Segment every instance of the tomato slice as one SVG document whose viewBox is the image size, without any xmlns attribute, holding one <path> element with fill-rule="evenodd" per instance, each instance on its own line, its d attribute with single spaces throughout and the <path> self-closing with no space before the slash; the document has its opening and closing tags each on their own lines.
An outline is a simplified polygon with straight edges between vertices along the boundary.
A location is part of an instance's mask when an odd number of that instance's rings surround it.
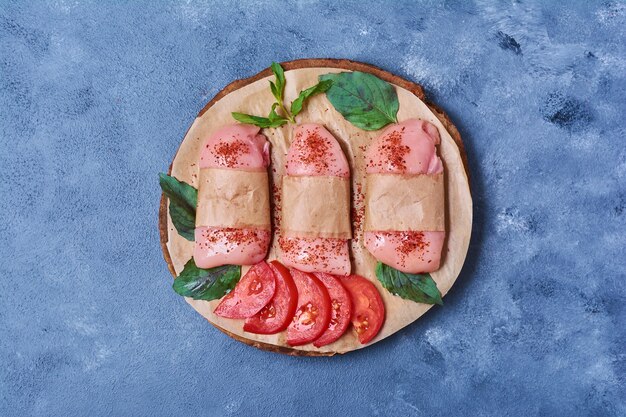
<svg viewBox="0 0 626 417">
<path fill-rule="evenodd" d="M 378 333 L 384 321 L 385 315 L 385 308 L 381 297 L 375 285 L 370 281 L 363 277 L 356 275 L 349 275 L 351 276 L 341 277 L 341 281 L 350 294 L 353 304 L 353 308 L 351 320 L 361 344 L 365 344 L 372 340 Z"/>
<path fill-rule="evenodd" d="M 325 287 L 322 283 L 315 275 L 294 269 L 292 269 L 291 273 L 296 285 L 298 292 L 298 307 L 287 330 L 287 343 L 292 346 L 296 346 L 309 343 L 317 339 L 328 327 L 331 315 L 331 301 L 328 293 Z"/>
<path fill-rule="evenodd" d="M 263 261 L 254 265 L 240 280 L 232 291 L 225 296 L 215 310 L 214 313 L 219 316 L 227 318 L 241 319 L 253 316 L 261 310 L 271 299 L 275 292 L 275 279 L 274 274 L 267 263 Z"/>
<path fill-rule="evenodd" d="M 269 264 L 275 276 L 276 286 L 274 296 L 264 308 L 253 316 L 246 319 L 243 329 L 247 332 L 262 334 L 272 334 L 277 333 L 286 329 L 294 315 L 297 307 L 298 295 L 297 289 L 293 279 L 288 269 L 277 261 L 273 261 Z"/>
<path fill-rule="evenodd" d="M 334 342 L 340 338 L 346 331 L 350 322 L 352 310 L 352 303 L 348 292 L 341 283 L 338 278 L 330 274 L 324 273 L 315 273 L 315 275 L 325 286 L 329 294 L 331 301 L 331 318 L 328 326 L 322 335 L 314 341 L 313 345 L 319 348 Z"/>
</svg>

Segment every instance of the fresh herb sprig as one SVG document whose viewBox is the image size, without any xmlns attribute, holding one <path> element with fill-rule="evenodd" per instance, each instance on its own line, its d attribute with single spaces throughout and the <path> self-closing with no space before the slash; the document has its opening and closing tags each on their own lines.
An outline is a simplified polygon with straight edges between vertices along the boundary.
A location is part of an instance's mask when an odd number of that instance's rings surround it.
<svg viewBox="0 0 626 417">
<path fill-rule="evenodd" d="M 231 113 L 233 118 L 238 121 L 243 123 L 250 124 L 263 128 L 274 128 L 282 126 L 288 123 L 296 123 L 295 118 L 303 109 L 305 102 L 311 97 L 317 94 L 325 92 L 332 86 L 332 80 L 323 80 L 311 87 L 300 92 L 299 96 L 291 103 L 289 111 L 284 103 L 284 92 L 286 81 L 283 68 L 278 63 L 272 62 L 271 69 L 275 77 L 275 81 L 269 81 L 271 93 L 276 100 L 273 104 L 267 117 L 256 116 L 243 113 L 235 112 Z M 280 110 L 280 115 L 276 110 Z"/>
<path fill-rule="evenodd" d="M 270 113 L 270 118 L 271 120 L 273 115 L 275 119 L 282 116 L 278 116 L 275 112 L 275 109 L 277 106 L 282 110 L 285 115 L 287 120 L 292 123 L 295 123 L 294 117 L 290 115 L 284 105 L 284 90 L 286 83 L 286 81 L 283 68 L 278 63 L 274 62 L 271 65 L 271 69 L 275 76 L 275 82 L 269 81 L 271 91 L 276 101 L 272 106 Z"/>
</svg>

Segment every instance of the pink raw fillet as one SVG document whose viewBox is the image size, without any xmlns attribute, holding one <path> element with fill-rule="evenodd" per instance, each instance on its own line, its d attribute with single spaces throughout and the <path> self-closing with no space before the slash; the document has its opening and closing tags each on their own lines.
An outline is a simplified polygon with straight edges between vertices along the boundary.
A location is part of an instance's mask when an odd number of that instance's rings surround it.
<svg viewBox="0 0 626 417">
<path fill-rule="evenodd" d="M 266 256 L 271 238 L 271 231 L 251 228 L 240 229 L 213 227 L 196 227 L 195 232 L 195 243 L 193 257 L 197 266 L 201 268 L 211 268 L 217 266 L 229 264 L 236 265 L 251 265 L 262 261 Z M 266 170 L 269 164 L 269 143 L 264 135 L 260 134 L 260 128 L 251 125 L 241 124 L 236 124 L 223 127 L 210 136 L 203 146 L 200 157 L 199 168 L 213 168 L 232 169 L 257 172 Z"/>
<path fill-rule="evenodd" d="M 350 178 L 350 172 L 347 160 L 338 142 L 324 127 L 318 124 L 305 124 L 294 127 L 294 138 L 288 152 L 286 170 L 289 176 L 335 176 L 345 178 Z M 313 238 L 294 237 L 287 234 L 282 236 L 280 240 L 282 260 L 285 265 L 307 272 L 323 272 L 338 275 L 349 275 L 351 270 L 347 239 Z"/>
<path fill-rule="evenodd" d="M 394 124 L 386 128 L 377 139 L 372 142 L 367 151 L 367 173 L 422 174 L 436 174 L 443 171 L 443 165 L 436 152 L 436 147 L 440 142 L 440 137 L 437 128 L 432 124 L 423 120 L 411 119 L 398 124 Z M 376 259 L 398 270 L 409 273 L 421 273 L 432 272 L 439 269 L 445 232 L 438 231 L 405 232 L 399 231 L 370 231 L 365 233 L 365 246 Z"/>
</svg>

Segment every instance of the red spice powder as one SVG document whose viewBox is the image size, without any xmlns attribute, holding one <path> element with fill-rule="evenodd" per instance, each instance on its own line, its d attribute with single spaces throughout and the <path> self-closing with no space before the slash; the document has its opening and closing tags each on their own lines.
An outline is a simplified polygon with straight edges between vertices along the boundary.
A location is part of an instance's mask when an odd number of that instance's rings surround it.
<svg viewBox="0 0 626 417">
<path fill-rule="evenodd" d="M 302 145 L 297 148 L 302 163 L 311 164 L 321 171 L 328 168 L 330 162 L 328 157 L 330 148 L 330 143 L 317 132 L 317 130 L 306 130 L 307 135 L 305 144 L 299 141 Z M 296 136 L 297 139 L 301 139 L 302 133 L 298 133 Z"/>
<path fill-rule="evenodd" d="M 281 236 L 279 239 L 279 245 L 282 251 L 286 253 L 290 253 L 291 252 L 298 247 L 297 242 L 293 239 L 285 238 Z"/>
<path fill-rule="evenodd" d="M 401 264 L 404 265 L 406 258 L 410 255 L 416 256 L 418 255 L 423 256 L 423 252 L 428 248 L 429 242 L 424 240 L 424 236 L 423 232 L 409 231 L 402 231 L 400 236 L 401 240 L 400 243 L 396 249 L 396 253 L 398 254 Z"/>
<path fill-rule="evenodd" d="M 392 131 L 383 138 L 381 146 L 378 148 L 382 155 L 381 162 L 377 165 L 382 169 L 382 161 L 387 161 L 386 163 L 399 172 L 403 172 L 407 170 L 405 157 L 410 151 L 410 147 L 402 144 L 402 133 L 399 131 Z M 372 160 L 369 161 L 370 166 L 374 165 Z"/>
<path fill-rule="evenodd" d="M 364 204 L 364 195 L 362 191 L 362 183 L 356 183 L 355 188 L 355 196 L 353 206 L 351 210 L 352 220 L 352 227 L 353 239 L 356 243 L 359 241 L 365 209 Z"/>
<path fill-rule="evenodd" d="M 249 152 L 249 146 L 244 142 L 240 140 L 236 140 L 231 142 L 225 142 L 221 141 L 214 146 L 214 153 L 219 161 L 226 167 L 232 168 L 236 166 L 238 161 L 241 156 Z"/>
<path fill-rule="evenodd" d="M 281 250 L 286 254 L 297 254 L 298 262 L 303 264 L 316 265 L 326 268 L 329 266 L 329 262 L 336 257 L 344 255 L 345 239 L 328 238 L 320 239 L 315 245 L 311 245 L 314 238 L 291 237 L 280 237 L 279 242 Z"/>
<path fill-rule="evenodd" d="M 358 211 L 356 207 L 352 207 L 351 212 L 351 216 L 353 221 L 352 224 L 352 228 L 353 240 L 358 242 L 358 238 L 357 231 L 359 228 L 360 218 L 359 220 L 359 215 Z"/>
<path fill-rule="evenodd" d="M 276 203 L 280 204 L 282 200 L 282 197 L 280 188 L 276 185 L 272 185 L 272 191 L 273 197 Z"/>
<path fill-rule="evenodd" d="M 204 231 L 207 245 L 210 244 L 215 244 L 219 242 L 227 242 L 233 245 L 240 245 L 252 243 L 257 240 L 257 234 L 255 230 L 251 229 L 220 228 L 219 228 L 209 228 Z"/>
<path fill-rule="evenodd" d="M 272 212 L 274 224 L 275 234 L 279 234 L 281 223 L 282 217 L 281 219 L 282 207 L 282 199 L 281 188 L 274 184 L 272 184 L 271 189 L 271 193 L 270 200 L 273 204 Z"/>
</svg>

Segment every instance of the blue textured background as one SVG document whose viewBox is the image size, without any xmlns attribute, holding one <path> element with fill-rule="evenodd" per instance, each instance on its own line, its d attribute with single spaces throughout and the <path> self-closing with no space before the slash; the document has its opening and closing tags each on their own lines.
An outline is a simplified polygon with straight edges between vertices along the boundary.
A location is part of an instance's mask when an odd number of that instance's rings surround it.
<svg viewBox="0 0 626 417">
<path fill-rule="evenodd" d="M 307 1 L 280 5 L 272 1 L 135 4 L 53 1 L 0 3 L 0 256 L 0 416 L 223 416 L 315 415 L 480 416 L 626 416 L 626 129 L 626 4 L 586 1 L 557 6 L 553 2 L 435 1 L 425 4 Z M 273 61 L 305 57 L 343 57 L 368 62 L 423 84 L 432 99 L 448 111 L 464 137 L 469 158 L 475 205 L 475 229 L 466 267 L 445 302 L 416 323 L 372 348 L 335 358 L 293 358 L 262 352 L 234 341 L 212 328 L 171 290 L 171 278 L 163 260 L 157 234 L 158 172 L 166 169 L 185 132 L 200 108 L 229 81 L 256 73 Z"/>
</svg>

